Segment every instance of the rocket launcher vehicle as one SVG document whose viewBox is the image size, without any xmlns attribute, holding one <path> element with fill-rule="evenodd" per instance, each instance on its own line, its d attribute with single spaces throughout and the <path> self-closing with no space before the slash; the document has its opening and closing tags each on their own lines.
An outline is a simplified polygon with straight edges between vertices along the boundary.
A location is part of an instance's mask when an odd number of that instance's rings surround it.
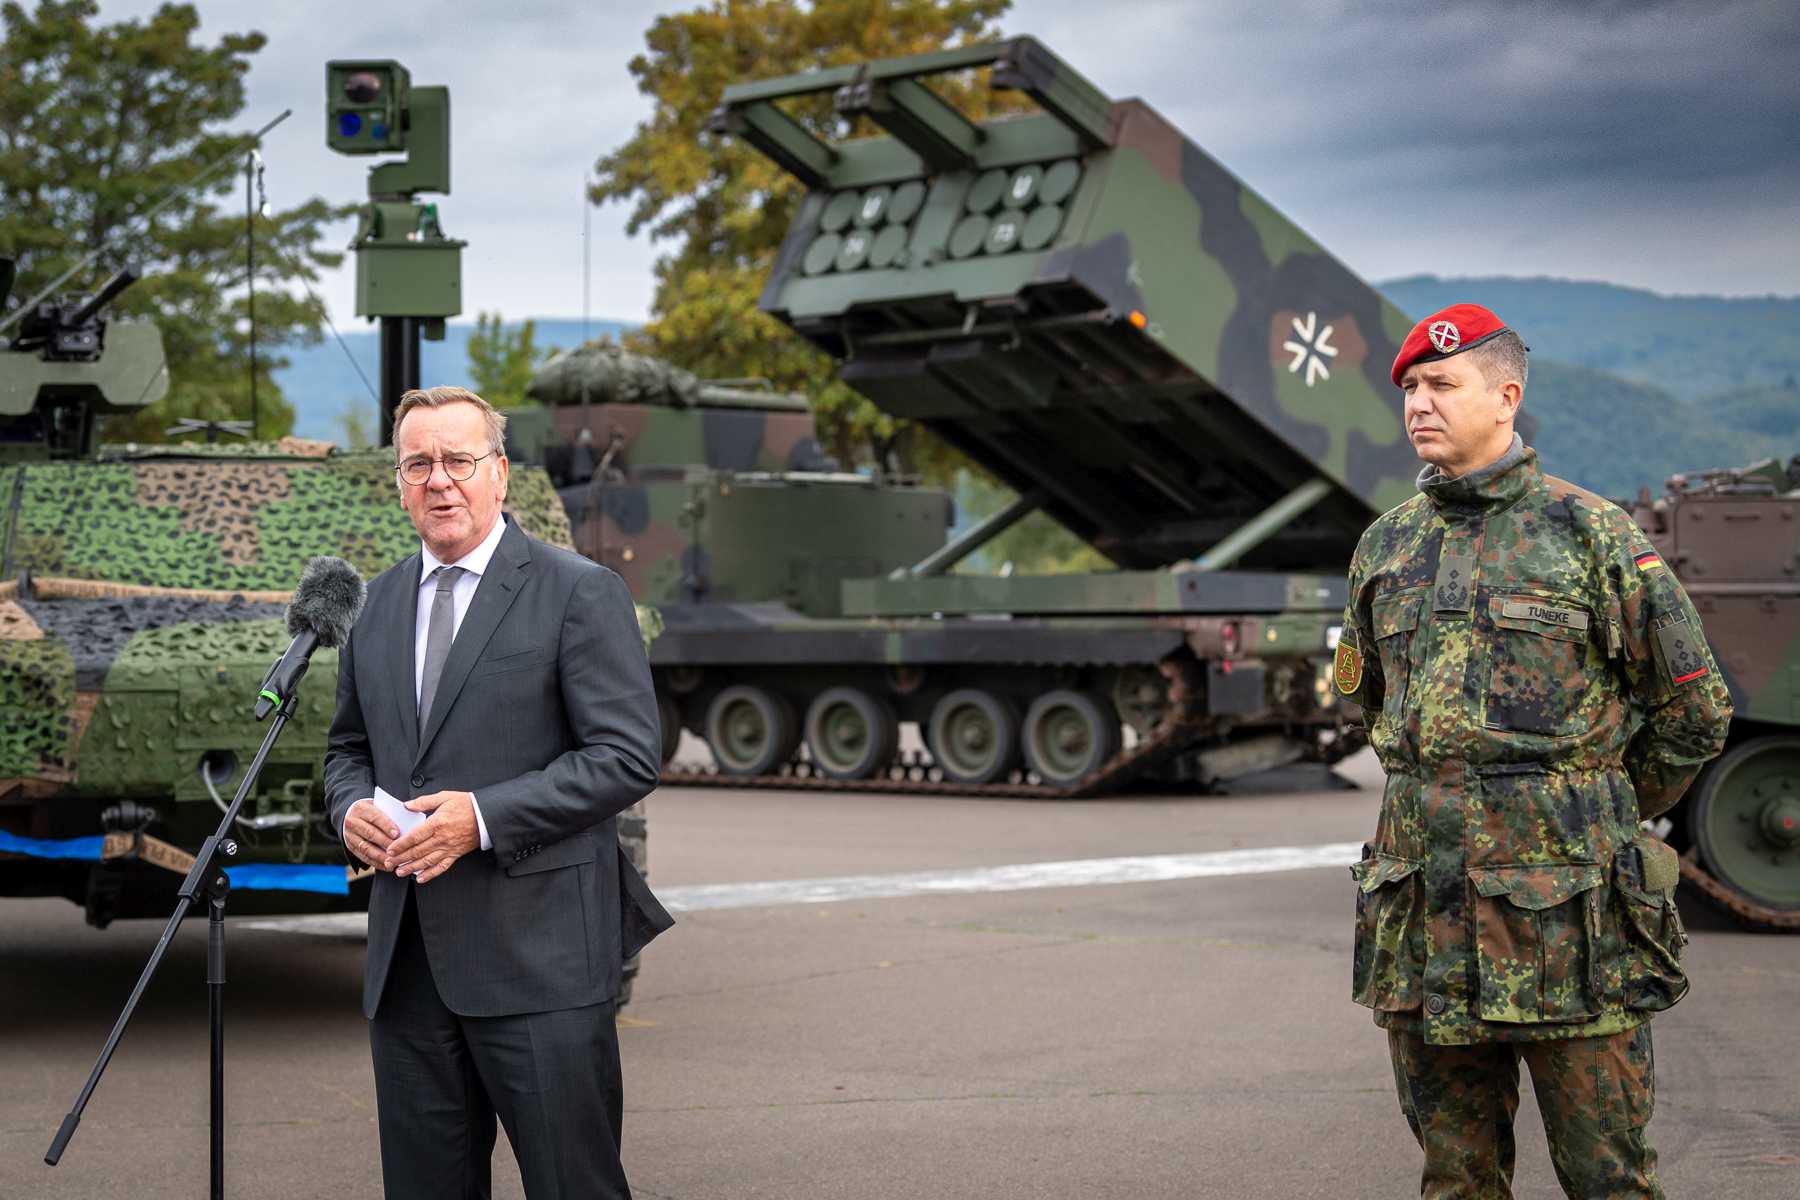
<svg viewBox="0 0 1800 1200">
<path fill-rule="evenodd" d="M 919 421 L 1019 491 L 1019 502 L 896 578 L 844 582 L 845 614 L 1138 613 L 1181 622 L 1206 678 L 1191 706 L 1215 723 L 1229 705 L 1232 657 L 1246 648 L 1301 650 L 1343 593 L 1342 575 L 1364 527 L 1413 493 L 1417 468 L 1388 369 L 1412 322 L 1141 100 L 1111 100 L 1035 40 L 1027 37 L 729 87 L 711 126 L 751 143 L 807 188 L 759 304 L 840 362 L 841 376 L 889 414 Z M 1726 753 L 1703 772 L 1666 833 L 1686 849 L 1682 874 L 1740 919 L 1761 928 L 1800 928 L 1800 748 L 1795 658 L 1791 511 L 1800 500 L 1800 459 L 1671 480 L 1665 499 L 1640 498 L 1634 515 L 1698 601 L 1738 712 Z M 1126 569 L 1114 574 L 1033 579 L 946 576 L 949 565 L 1032 508 L 1040 508 Z M 1021 94 L 1035 111 L 972 122 L 930 86 L 947 75 L 975 71 L 995 90 Z M 1199 753 L 1201 779 L 1279 758 L 1254 752 L 1261 711 Z M 827 96 L 842 128 L 878 127 L 883 135 L 828 144 L 790 113 Z M 1236 609 L 1252 639 L 1210 641 L 1206 616 Z M 1260 702 L 1277 708 L 1281 667 L 1271 665 Z M 1354 734 L 1317 753 L 1328 761 L 1354 742 Z M 1113 688 L 1113 704 L 1129 712 L 1129 688 Z M 1236 751 L 1243 762 L 1207 765 Z"/>
<path fill-rule="evenodd" d="M 726 90 L 711 127 L 746 140 L 807 186 L 759 304 L 842 363 L 841 377 L 893 416 L 918 420 L 1021 493 L 1007 523 L 1036 506 L 1128 570 L 1184 563 L 1198 570 L 1340 573 L 1368 522 L 1412 493 L 1416 466 L 1387 370 L 1411 321 L 1140 99 L 1113 101 L 1033 38 L 1019 39 L 737 85 Z M 979 529 L 945 557 L 864 596 L 878 610 L 963 611 L 963 587 L 941 573 L 989 532 Z M 1036 111 L 973 123 L 930 88 L 933 80 L 969 70 L 1034 102 Z M 846 125 L 866 117 L 886 134 L 829 145 L 784 110 L 784 102 L 827 94 Z"/>
</svg>

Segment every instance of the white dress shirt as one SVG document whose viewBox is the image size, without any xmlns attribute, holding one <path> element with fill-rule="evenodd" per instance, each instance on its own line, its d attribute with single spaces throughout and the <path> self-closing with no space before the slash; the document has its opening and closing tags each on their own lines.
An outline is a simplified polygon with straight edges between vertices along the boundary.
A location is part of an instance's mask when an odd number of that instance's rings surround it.
<svg viewBox="0 0 1800 1200">
<path fill-rule="evenodd" d="M 459 567 L 463 572 L 454 582 L 452 592 L 452 644 L 505 529 L 505 519 L 497 516 L 494 525 L 482 542 L 466 555 L 452 563 L 443 563 L 421 542 L 421 570 L 416 599 L 414 674 L 415 708 L 420 700 L 431 610 L 436 584 L 433 574 L 439 567 L 447 565 Z M 470 794 L 478 829 L 480 850 L 492 849 L 492 842 L 478 803 Z"/>
<path fill-rule="evenodd" d="M 437 587 L 433 574 L 440 566 L 449 565 L 463 569 L 452 587 L 452 645 L 483 576 L 505 530 L 505 520 L 497 514 L 494 524 L 485 538 L 466 555 L 452 563 L 444 564 L 421 542 L 421 573 L 416 600 L 414 693 L 416 707 L 420 699 L 432 602 Z M 470 794 L 478 827 L 481 851 L 491 849 L 492 843 L 479 806 Z"/>
</svg>

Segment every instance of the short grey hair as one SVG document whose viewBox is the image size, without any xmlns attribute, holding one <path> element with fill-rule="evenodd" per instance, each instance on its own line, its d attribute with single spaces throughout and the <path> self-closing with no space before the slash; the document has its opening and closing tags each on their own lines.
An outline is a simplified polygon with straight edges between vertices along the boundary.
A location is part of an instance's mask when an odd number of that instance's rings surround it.
<svg viewBox="0 0 1800 1200">
<path fill-rule="evenodd" d="M 1489 388 L 1493 388 L 1510 381 L 1517 381 L 1522 391 L 1526 386 L 1528 374 L 1528 348 L 1518 334 L 1507 328 L 1490 340 L 1476 347 L 1470 353 Z"/>
<path fill-rule="evenodd" d="M 504 455 L 505 416 L 472 390 L 455 386 L 438 386 L 430 388 L 410 390 L 404 393 L 393 414 L 393 424 L 395 451 L 398 458 L 399 431 L 406 415 L 417 408 L 435 408 L 457 403 L 471 403 L 481 412 L 486 432 L 489 452 L 496 455 Z"/>
</svg>

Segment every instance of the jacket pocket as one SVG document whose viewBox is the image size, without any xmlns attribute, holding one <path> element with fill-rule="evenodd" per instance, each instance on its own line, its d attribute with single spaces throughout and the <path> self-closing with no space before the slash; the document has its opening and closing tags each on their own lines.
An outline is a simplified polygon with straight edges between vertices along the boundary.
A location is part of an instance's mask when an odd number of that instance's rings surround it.
<svg viewBox="0 0 1800 1200">
<path fill-rule="evenodd" d="M 1671 1007 L 1686 995 L 1690 983 L 1679 961 L 1688 939 L 1673 896 L 1679 879 L 1679 858 L 1674 850 L 1649 834 L 1640 834 L 1616 853 L 1613 862 L 1614 909 L 1619 930 L 1618 981 L 1621 1000 L 1630 1009 L 1660 1011 Z"/>
<path fill-rule="evenodd" d="M 1474 897 L 1479 983 L 1477 1014 L 1483 1020 L 1510 1023 L 1579 1022 L 1598 1016 L 1600 988 L 1593 975 L 1600 914 L 1598 887 L 1605 879 L 1605 869 L 1595 863 L 1504 866 L 1469 870 Z"/>
<path fill-rule="evenodd" d="M 1588 609 L 1567 600 L 1520 594 L 1490 596 L 1488 614 L 1493 627 L 1491 668 L 1484 723 L 1493 728 L 1558 736 L 1577 732 L 1581 707 L 1594 674 L 1587 660 L 1593 621 Z"/>
<path fill-rule="evenodd" d="M 1371 605 L 1371 619 L 1383 678 L 1384 694 L 1382 709 L 1383 719 L 1391 724 L 1393 735 L 1398 737 L 1405 728 L 1414 639 L 1420 622 L 1425 595 L 1423 591 L 1415 589 L 1407 592 L 1386 594 L 1375 598 Z"/>
<path fill-rule="evenodd" d="M 546 668 L 550 665 L 548 657 L 539 647 L 528 647 L 499 655 L 488 655 L 478 660 L 471 669 L 469 678 L 485 678 L 535 668 Z"/>
<path fill-rule="evenodd" d="M 656 937 L 674 925 L 674 919 L 651 891 L 647 883 L 622 846 L 617 850 L 617 867 L 621 888 L 621 948 L 623 957 L 630 958 L 636 955 Z"/>
<path fill-rule="evenodd" d="M 1425 954 L 1422 882 L 1418 874 L 1421 862 L 1385 854 L 1366 854 L 1365 859 L 1349 868 L 1360 889 L 1357 896 L 1352 999 L 1357 1003 L 1379 1011 L 1405 1011 L 1420 1007 Z"/>
<path fill-rule="evenodd" d="M 544 847 L 524 858 L 507 864 L 504 869 L 508 876 L 518 877 L 596 861 L 596 851 L 593 839 L 585 834 L 576 834 Z"/>
</svg>

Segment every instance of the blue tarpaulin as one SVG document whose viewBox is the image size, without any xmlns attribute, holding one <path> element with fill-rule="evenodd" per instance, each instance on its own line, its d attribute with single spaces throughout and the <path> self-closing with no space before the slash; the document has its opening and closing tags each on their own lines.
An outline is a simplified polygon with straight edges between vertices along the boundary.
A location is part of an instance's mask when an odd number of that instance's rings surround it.
<svg viewBox="0 0 1800 1200">
<path fill-rule="evenodd" d="M 348 895 L 348 880 L 343 867 L 320 864 L 243 863 L 227 866 L 227 873 L 233 889 L 299 891 L 333 895 Z M 102 836 L 67 839 L 39 839 L 23 837 L 0 831 L 0 851 L 47 859 L 101 861 L 104 841 Z"/>
<path fill-rule="evenodd" d="M 104 837 L 96 836 L 62 840 L 26 838 L 0 831 L 0 851 L 48 859 L 75 859 L 97 861 L 101 859 Z"/>
<path fill-rule="evenodd" d="M 348 895 L 347 875 L 344 868 L 318 864 L 245 863 L 229 866 L 227 872 L 233 889 L 302 891 L 332 895 Z"/>
</svg>

